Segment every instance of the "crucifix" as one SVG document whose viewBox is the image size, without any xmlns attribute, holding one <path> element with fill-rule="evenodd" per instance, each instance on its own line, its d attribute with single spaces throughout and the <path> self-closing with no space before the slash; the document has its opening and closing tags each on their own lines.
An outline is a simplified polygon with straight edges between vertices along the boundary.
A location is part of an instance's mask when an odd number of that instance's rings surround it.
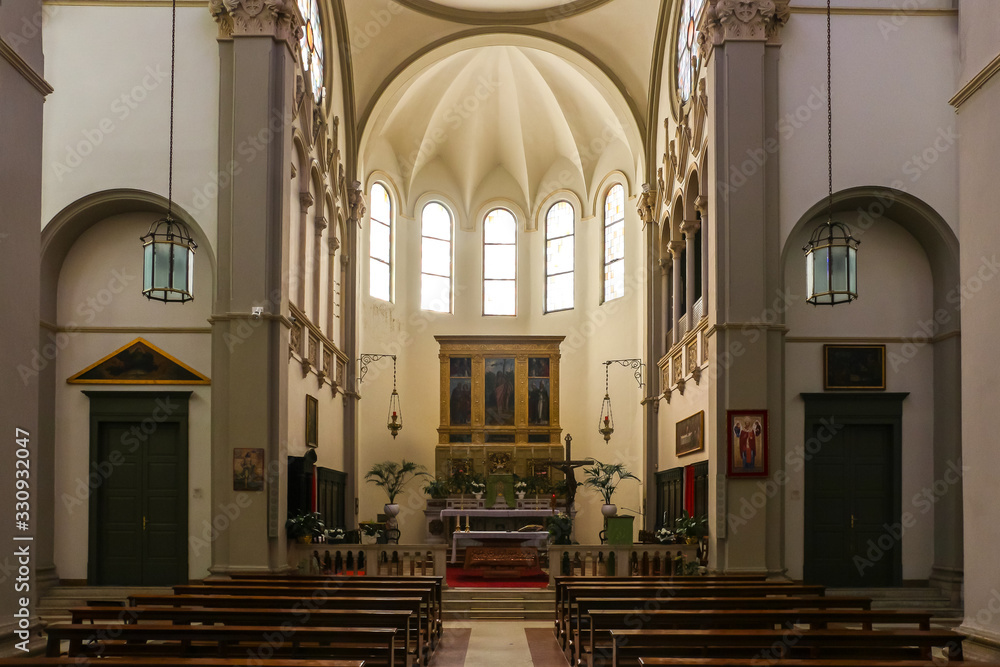
<svg viewBox="0 0 1000 667">
<path fill-rule="evenodd" d="M 552 460 L 543 462 L 548 466 L 556 468 L 564 472 L 567 490 L 567 513 L 573 509 L 575 499 L 576 489 L 579 485 L 575 477 L 575 468 L 594 463 L 593 459 L 581 460 L 572 460 L 571 451 L 572 436 L 568 434 L 565 436 L 566 448 L 566 460 Z"/>
</svg>

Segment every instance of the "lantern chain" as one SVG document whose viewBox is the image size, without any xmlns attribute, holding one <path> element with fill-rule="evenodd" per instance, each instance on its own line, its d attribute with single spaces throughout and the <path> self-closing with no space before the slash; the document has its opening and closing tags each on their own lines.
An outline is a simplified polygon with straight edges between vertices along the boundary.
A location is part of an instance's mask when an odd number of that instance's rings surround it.
<svg viewBox="0 0 1000 667">
<path fill-rule="evenodd" d="M 833 176 L 832 167 L 832 78 L 831 73 L 832 63 L 831 48 L 832 50 L 831 31 L 831 0 L 827 0 L 827 62 L 828 122 L 828 202 L 829 212 L 828 223 L 832 224 L 833 206 L 833 191 L 832 180 Z"/>
<path fill-rule="evenodd" d="M 167 216 L 168 222 L 171 218 L 172 208 L 173 153 L 174 131 L 174 110 L 175 88 L 175 63 L 176 41 L 176 0 L 172 0 L 172 20 L 171 45 L 170 101 L 169 128 L 168 189 Z"/>
</svg>

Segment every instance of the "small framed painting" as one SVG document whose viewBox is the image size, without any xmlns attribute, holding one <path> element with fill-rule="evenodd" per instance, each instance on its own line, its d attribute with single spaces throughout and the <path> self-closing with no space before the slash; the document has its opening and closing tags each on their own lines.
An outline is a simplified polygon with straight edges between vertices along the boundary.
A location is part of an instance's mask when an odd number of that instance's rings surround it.
<svg viewBox="0 0 1000 667">
<path fill-rule="evenodd" d="M 704 439 L 703 435 L 704 427 L 704 410 L 676 423 L 675 456 L 681 456 L 704 450 Z"/>
<path fill-rule="evenodd" d="M 727 473 L 729 477 L 766 477 L 768 473 L 768 427 L 766 410 L 728 410 L 727 415 L 728 449 L 728 466 Z"/>
<path fill-rule="evenodd" d="M 263 491 L 264 448 L 234 448 L 233 471 L 233 491 Z"/>
<path fill-rule="evenodd" d="M 314 397 L 310 396 L 306 396 L 305 417 L 305 442 L 308 447 L 318 447 L 318 400 Z"/>
<path fill-rule="evenodd" d="M 886 345 L 840 345 L 828 344 L 823 346 L 824 362 L 824 390 L 886 390 L 886 385 Z"/>
</svg>

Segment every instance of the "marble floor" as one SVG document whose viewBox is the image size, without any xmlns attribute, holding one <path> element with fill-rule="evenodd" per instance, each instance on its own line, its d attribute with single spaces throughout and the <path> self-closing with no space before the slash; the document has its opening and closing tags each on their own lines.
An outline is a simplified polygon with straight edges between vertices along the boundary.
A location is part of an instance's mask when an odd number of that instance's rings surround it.
<svg viewBox="0 0 1000 667">
<path fill-rule="evenodd" d="M 432 667 L 569 667 L 559 648 L 552 631 L 553 625 L 551 621 L 447 621 L 440 647 L 431 663 Z"/>
</svg>

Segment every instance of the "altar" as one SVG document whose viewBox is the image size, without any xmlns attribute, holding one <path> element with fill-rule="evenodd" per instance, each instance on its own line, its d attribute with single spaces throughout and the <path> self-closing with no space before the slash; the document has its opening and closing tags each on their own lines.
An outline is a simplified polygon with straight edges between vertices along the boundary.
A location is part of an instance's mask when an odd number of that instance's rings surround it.
<svg viewBox="0 0 1000 667">
<path fill-rule="evenodd" d="M 549 535 L 548 531 L 454 531 L 452 538 L 452 545 L 450 563 L 455 564 L 458 544 L 462 542 L 474 542 L 480 545 L 488 545 L 492 542 L 497 541 L 507 542 L 511 546 L 518 547 L 529 545 L 538 548 L 545 546 Z"/>
</svg>

